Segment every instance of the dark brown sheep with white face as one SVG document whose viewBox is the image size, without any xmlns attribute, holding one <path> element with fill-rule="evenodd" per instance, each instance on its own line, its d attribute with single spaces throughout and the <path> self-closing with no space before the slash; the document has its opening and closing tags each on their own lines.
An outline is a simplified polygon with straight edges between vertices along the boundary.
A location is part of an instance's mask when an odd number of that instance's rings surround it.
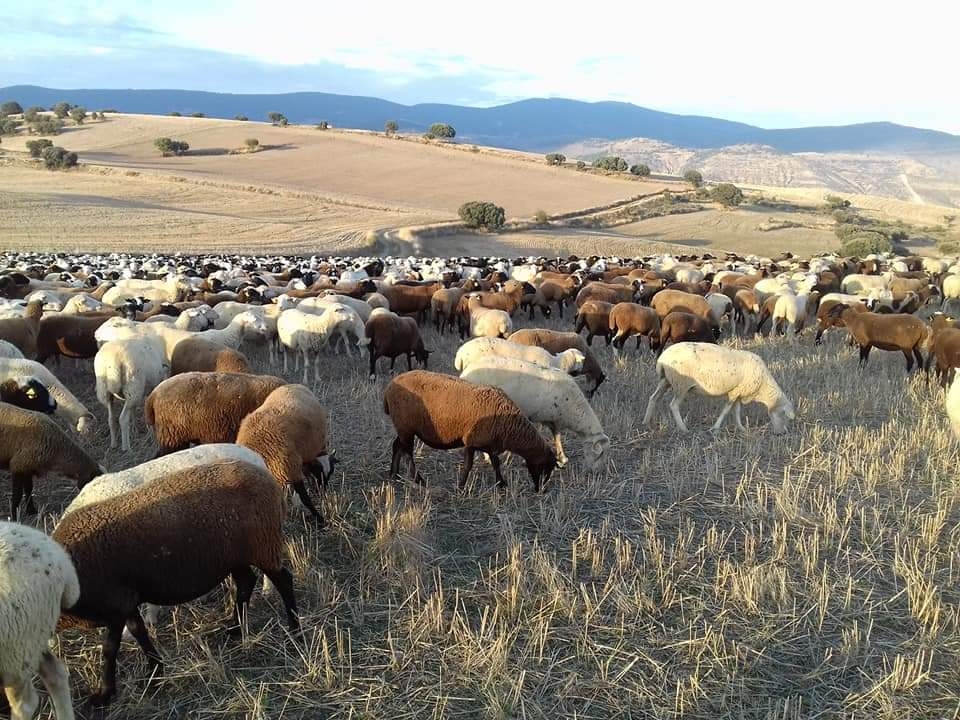
<svg viewBox="0 0 960 720">
<path fill-rule="evenodd" d="M 390 478 L 398 476 L 401 459 L 406 456 L 410 465 L 409 477 L 419 483 L 425 482 L 416 469 L 413 452 L 415 438 L 436 449 L 464 448 L 464 465 L 458 484 L 461 489 L 466 485 L 477 450 L 485 452 L 490 459 L 499 487 L 507 485 L 500 470 L 499 454 L 509 451 L 525 460 L 535 491 L 540 492 L 542 483 L 548 480 L 557 462 L 556 453 L 544 440 L 535 426 L 501 390 L 488 386 L 475 384 L 448 375 L 418 370 L 402 374 L 393 380 L 384 391 L 383 410 L 391 418 L 397 434 L 393 443 Z"/>
<path fill-rule="evenodd" d="M 282 529 L 286 511 L 283 493 L 274 478 L 262 468 L 236 461 L 205 465 L 171 473 L 121 495 L 66 514 L 52 535 L 70 555 L 80 582 L 80 600 L 61 617 L 61 626 L 106 627 L 102 650 L 103 660 L 100 689 L 90 700 L 95 707 L 107 704 L 115 694 L 117 657 L 124 627 L 128 627 L 147 657 L 151 672 L 162 673 L 162 660 L 152 642 L 138 608 L 139 604 L 176 605 L 199 598 L 217 587 L 229 575 L 236 584 L 236 604 L 228 632 L 238 635 L 257 578 L 251 567 L 263 571 L 276 588 L 284 604 L 288 626 L 296 633 L 300 628 L 291 572 L 282 566 L 287 544 Z"/>
<path fill-rule="evenodd" d="M 193 337 L 178 342 L 171 355 L 170 374 L 172 376 L 188 372 L 214 372 L 247 373 L 251 371 L 249 362 L 244 354 L 239 351 L 224 346 L 201 337 Z"/>
<path fill-rule="evenodd" d="M 594 383 L 593 388 L 587 391 L 587 396 L 591 397 L 605 379 L 605 375 L 599 363 L 582 336 L 572 332 L 562 332 L 537 328 L 519 330 L 511 334 L 508 339 L 512 342 L 540 347 L 555 355 L 570 349 L 576 349 L 582 352 L 585 357 L 581 375 Z"/>
<path fill-rule="evenodd" d="M 657 312 L 662 324 L 664 319 L 672 312 L 684 312 L 696 315 L 702 318 L 713 328 L 716 340 L 720 335 L 720 327 L 719 320 L 715 317 L 709 304 L 705 298 L 701 296 L 681 291 L 665 289 L 657 293 L 651 301 L 650 306 Z"/>
<path fill-rule="evenodd" d="M 396 358 L 401 355 L 406 357 L 408 370 L 412 370 L 412 358 L 415 357 L 422 368 L 427 369 L 430 351 L 426 349 L 416 323 L 412 318 L 399 316 L 391 312 L 372 315 L 365 325 L 365 335 L 369 339 L 368 350 L 370 354 L 370 378 L 374 379 L 376 375 L 376 362 L 381 357 L 390 358 L 390 370 L 393 371 Z"/>
<path fill-rule="evenodd" d="M 614 307 L 613 303 L 591 300 L 582 304 L 577 310 L 574 330 L 578 335 L 585 327 L 588 331 L 586 342 L 588 346 L 592 346 L 593 337 L 599 335 L 605 338 L 606 344 L 610 345 L 614 331 L 610 324 L 610 314 Z"/>
<path fill-rule="evenodd" d="M 700 316 L 685 312 L 671 312 L 660 322 L 659 346 L 657 350 L 657 358 L 669 344 L 676 344 L 682 342 L 699 342 L 716 343 L 717 339 L 712 326 Z"/>
<path fill-rule="evenodd" d="M 614 332 L 615 336 L 612 341 L 613 346 L 622 352 L 627 341 L 632 336 L 636 336 L 636 348 L 640 350 L 642 337 L 647 337 L 651 350 L 656 350 L 660 341 L 660 321 L 655 311 L 651 308 L 632 303 L 619 303 L 612 308 L 609 314 L 609 329 Z"/>
<path fill-rule="evenodd" d="M 829 311 L 828 317 L 841 319 L 851 336 L 860 347 L 859 366 L 863 367 L 867 363 L 870 351 L 874 346 L 881 350 L 902 352 L 906 361 L 906 368 L 908 373 L 912 370 L 915 360 L 921 369 L 925 363 L 920 349 L 928 340 L 933 330 L 919 318 L 904 314 L 880 314 L 869 312 L 859 312 L 850 306 L 836 306 Z"/>
</svg>

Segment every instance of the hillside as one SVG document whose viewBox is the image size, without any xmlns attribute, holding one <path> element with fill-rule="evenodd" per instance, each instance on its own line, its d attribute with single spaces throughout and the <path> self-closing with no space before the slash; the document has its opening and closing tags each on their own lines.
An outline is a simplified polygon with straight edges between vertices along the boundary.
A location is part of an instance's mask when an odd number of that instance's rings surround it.
<svg viewBox="0 0 960 720">
<path fill-rule="evenodd" d="M 281 94 L 235 94 L 174 90 L 85 89 L 52 89 L 33 86 L 0 87 L 0 100 L 16 99 L 25 107 L 32 105 L 48 107 L 62 99 L 91 109 L 114 108 L 124 112 L 156 114 L 202 112 L 211 117 L 232 118 L 238 114 L 261 120 L 269 111 L 281 111 L 293 122 L 311 124 L 325 119 L 337 126 L 381 131 L 386 120 L 397 120 L 402 130 L 421 132 L 434 122 L 451 122 L 466 141 L 516 149 L 543 151 L 591 138 L 615 139 L 645 137 L 682 147 L 701 149 L 743 144 L 767 145 L 783 152 L 883 151 L 887 152 L 960 151 L 960 137 L 951 134 L 881 122 L 842 126 L 771 130 L 709 117 L 677 115 L 619 102 L 590 103 L 564 99 L 531 99 L 489 108 L 479 108 L 434 104 L 402 105 L 375 98 L 312 92 Z"/>
</svg>

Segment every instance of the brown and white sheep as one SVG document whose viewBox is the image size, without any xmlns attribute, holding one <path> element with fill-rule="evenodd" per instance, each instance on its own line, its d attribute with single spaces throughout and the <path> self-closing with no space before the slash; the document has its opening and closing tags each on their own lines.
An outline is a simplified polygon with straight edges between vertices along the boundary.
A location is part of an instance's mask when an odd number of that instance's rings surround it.
<svg viewBox="0 0 960 720">
<path fill-rule="evenodd" d="M 582 373 L 585 378 L 593 383 L 593 387 L 587 392 L 587 396 L 591 397 L 605 380 L 605 373 L 582 336 L 572 332 L 562 332 L 538 328 L 519 330 L 511 334 L 508 339 L 513 342 L 540 347 L 555 355 L 570 349 L 578 349 L 584 356 Z"/>
</svg>

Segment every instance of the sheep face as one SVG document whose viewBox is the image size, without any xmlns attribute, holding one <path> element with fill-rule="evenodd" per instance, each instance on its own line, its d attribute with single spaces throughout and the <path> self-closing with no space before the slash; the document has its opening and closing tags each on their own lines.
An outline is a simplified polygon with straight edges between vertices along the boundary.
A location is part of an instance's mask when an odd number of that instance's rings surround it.
<svg viewBox="0 0 960 720">
<path fill-rule="evenodd" d="M 795 419 L 796 415 L 794 407 L 791 401 L 785 396 L 781 396 L 773 407 L 769 412 L 771 423 L 771 427 L 774 433 L 779 434 L 786 432 L 787 428 L 787 422 Z"/>
<path fill-rule="evenodd" d="M 548 481 L 553 471 L 557 466 L 557 458 L 555 453 L 551 450 L 544 456 L 540 458 L 532 457 L 526 460 L 526 465 L 531 477 L 535 490 L 539 492 L 543 484 Z"/>
<path fill-rule="evenodd" d="M 0 400 L 27 410 L 48 414 L 53 414 L 57 407 L 57 402 L 49 393 L 48 389 L 37 378 L 29 378 L 20 380 L 11 379 L 0 385 Z"/>
<path fill-rule="evenodd" d="M 604 433 L 594 437 L 588 438 L 584 446 L 584 452 L 587 470 L 595 467 L 611 444 L 610 438 Z"/>
</svg>

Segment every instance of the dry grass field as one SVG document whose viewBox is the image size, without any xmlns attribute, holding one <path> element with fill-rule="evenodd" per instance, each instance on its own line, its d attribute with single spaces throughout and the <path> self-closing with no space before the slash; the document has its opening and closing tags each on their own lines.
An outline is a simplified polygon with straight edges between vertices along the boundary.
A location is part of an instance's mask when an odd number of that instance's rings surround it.
<svg viewBox="0 0 960 720">
<path fill-rule="evenodd" d="M 168 670 L 155 692 L 147 689 L 141 652 L 126 644 L 120 656 L 120 696 L 107 717 L 127 720 L 329 718 L 762 718 L 784 720 L 817 717 L 948 718 L 960 713 L 960 452 L 947 427 L 941 390 L 904 375 L 902 356 L 876 351 L 867 372 L 857 371 L 855 353 L 835 334 L 816 349 L 809 335 L 793 340 L 732 341 L 759 353 L 797 407 L 798 417 L 786 436 L 770 435 L 764 411 L 748 408 L 748 434 L 707 432 L 721 406 L 717 401 L 689 401 L 684 407 L 693 432 L 679 435 L 668 416 L 646 429 L 638 425 L 655 382 L 653 360 L 631 351 L 620 361 L 605 346 L 593 346 L 609 377 L 592 402 L 613 444 L 604 468 L 586 473 L 576 442 L 569 441 L 570 467 L 556 472 L 542 495 L 533 495 L 522 463 L 507 464 L 508 492 L 496 492 L 490 467 L 478 461 L 473 487 L 463 495 L 455 490 L 460 453 L 425 450 L 417 454 L 427 491 L 384 482 L 393 430 L 380 407 L 387 376 L 368 380 L 365 359 L 328 356 L 316 392 L 330 412 L 333 443 L 342 462 L 322 504 L 331 526 L 319 532 L 295 508 L 288 523 L 289 548 L 305 632 L 299 644 L 286 637 L 275 597 L 255 595 L 246 638 L 230 644 L 222 637 L 230 600 L 223 591 L 162 616 L 157 639 Z M 130 455 L 106 448 L 104 412 L 95 402 L 91 366 L 67 361 L 58 373 L 99 418 L 102 432 L 90 449 L 112 470 L 151 458 L 155 445 L 140 420 Z M 78 703 L 96 687 L 99 637 L 65 632 L 56 647 L 69 664 Z M 42 480 L 36 490 L 47 530 L 75 491 L 54 480 Z M 450 372 L 458 341 L 424 330 L 433 369 Z M 264 355 L 253 354 L 260 371 L 271 371 Z"/>
</svg>

